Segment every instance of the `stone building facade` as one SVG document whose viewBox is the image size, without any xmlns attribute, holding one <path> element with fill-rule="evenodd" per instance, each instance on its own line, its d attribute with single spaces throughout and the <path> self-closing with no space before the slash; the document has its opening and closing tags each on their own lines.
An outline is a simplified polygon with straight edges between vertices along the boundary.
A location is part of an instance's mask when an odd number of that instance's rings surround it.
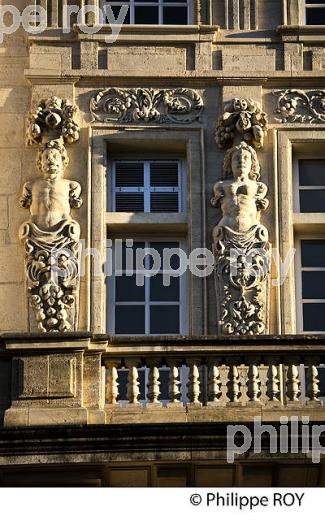
<svg viewBox="0 0 325 520">
<path fill-rule="evenodd" d="M 1 67 L 0 140 L 2 163 L 0 201 L 0 481 L 2 485 L 94 485 L 117 486 L 324 485 L 325 471 L 322 459 L 315 464 L 304 452 L 270 455 L 265 436 L 258 456 L 251 450 L 227 464 L 227 425 L 240 423 L 252 432 L 256 416 L 279 433 L 281 417 L 297 421 L 297 437 L 301 443 L 301 419 L 308 416 L 310 425 L 324 425 L 323 393 L 325 280 L 324 153 L 325 133 L 325 3 L 296 0 L 186 0 L 175 3 L 153 0 L 151 5 L 131 0 L 123 26 L 101 24 L 99 5 L 88 2 L 89 12 L 72 16 L 70 30 L 64 30 L 63 2 L 39 2 L 48 13 L 46 29 L 32 33 L 20 28 L 4 36 L 0 52 Z M 201 247 L 210 250 L 208 277 L 187 269 L 165 286 L 162 271 L 137 286 L 135 276 L 125 276 L 124 255 L 128 248 L 134 252 L 146 248 L 182 250 L 187 258 Z M 108 2 L 115 18 L 124 2 Z M 116 260 L 120 250 L 122 275 L 117 274 Z M 27 5 L 21 0 L 14 4 L 21 14 Z M 237 262 L 237 273 L 232 272 L 233 253 Z M 179 269 L 169 258 L 171 271 Z"/>
</svg>

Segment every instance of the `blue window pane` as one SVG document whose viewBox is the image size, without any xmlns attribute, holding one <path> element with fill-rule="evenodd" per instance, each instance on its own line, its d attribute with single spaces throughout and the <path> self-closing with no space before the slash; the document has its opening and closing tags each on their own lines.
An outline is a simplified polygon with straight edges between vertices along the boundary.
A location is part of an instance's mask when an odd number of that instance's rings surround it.
<svg viewBox="0 0 325 520">
<path fill-rule="evenodd" d="M 117 6 L 118 5 L 110 5 L 111 9 L 113 12 L 113 14 L 116 21 L 119 17 L 121 9 L 121 5 Z M 127 12 L 123 21 L 124 24 L 130 24 L 130 7 L 129 7 Z M 110 23 L 112 21 L 108 19 L 107 19 L 106 23 Z M 110 17 L 110 14 L 109 9 L 107 13 Z"/>
<path fill-rule="evenodd" d="M 137 279 L 136 275 L 128 276 L 122 275 L 124 276 L 118 276 L 115 278 L 116 284 L 116 293 L 115 298 L 117 302 L 137 302 L 145 300 L 145 286 L 137 286 Z"/>
<path fill-rule="evenodd" d="M 170 285 L 166 287 L 163 283 L 163 275 L 158 274 L 150 279 L 150 301 L 179 301 L 179 286 L 180 278 L 170 278 Z"/>
<path fill-rule="evenodd" d="M 180 325 L 179 318 L 179 306 L 174 305 L 162 306 L 157 305 L 157 306 L 152 305 L 150 308 L 150 334 L 179 334 L 179 329 Z"/>
<path fill-rule="evenodd" d="M 325 8 L 308 8 L 310 9 L 306 9 L 306 24 L 309 25 L 324 25 L 325 23 Z"/>
<path fill-rule="evenodd" d="M 135 23 L 138 24 L 158 24 L 159 22 L 159 14 L 158 7 L 150 6 L 137 6 L 139 7 L 135 7 Z"/>
<path fill-rule="evenodd" d="M 305 190 L 300 192 L 300 212 L 305 213 L 325 213 L 325 190 Z"/>
<path fill-rule="evenodd" d="M 325 267 L 325 240 L 301 240 L 301 253 L 302 267 Z"/>
<path fill-rule="evenodd" d="M 180 263 L 179 256 L 178 251 L 179 253 L 180 246 L 179 242 L 151 242 L 149 247 L 156 250 L 161 260 L 161 266 L 163 269 L 163 259 L 164 251 L 166 250 L 165 254 L 166 258 L 166 262 L 170 255 L 170 269 L 175 270 L 179 269 Z M 165 266 L 166 269 L 169 268 L 169 266 Z M 176 252 L 170 251 L 174 249 Z M 152 261 L 151 264 L 152 267 Z"/>
<path fill-rule="evenodd" d="M 299 160 L 299 182 L 300 186 L 325 186 L 325 160 L 318 160 L 314 159 L 310 160 L 304 160 Z"/>
<path fill-rule="evenodd" d="M 308 303 L 303 305 L 303 323 L 304 331 L 325 331 L 325 303 Z"/>
<path fill-rule="evenodd" d="M 117 305 L 115 308 L 115 334 L 145 334 L 145 307 L 141 305 L 135 306 L 129 305 L 125 305 L 121 306 Z"/>
<path fill-rule="evenodd" d="M 188 22 L 188 16 L 187 18 L 188 12 L 187 7 L 178 7 L 174 6 L 176 7 L 165 7 L 163 13 L 163 23 L 165 24 L 176 25 L 186 25 Z"/>
<path fill-rule="evenodd" d="M 325 299 L 325 272 L 321 271 L 317 272 L 302 272 L 302 293 L 303 299 Z"/>
<path fill-rule="evenodd" d="M 128 268 L 128 269 L 132 267 L 132 269 L 136 270 L 136 250 L 139 249 L 144 249 L 145 247 L 145 243 L 143 242 L 137 242 L 133 241 L 132 246 L 130 247 L 125 244 L 127 243 L 123 241 L 122 248 L 122 269 L 124 270 Z M 128 263 L 127 265 L 127 261 L 128 259 Z M 119 268 L 119 266 L 116 267 Z"/>
</svg>

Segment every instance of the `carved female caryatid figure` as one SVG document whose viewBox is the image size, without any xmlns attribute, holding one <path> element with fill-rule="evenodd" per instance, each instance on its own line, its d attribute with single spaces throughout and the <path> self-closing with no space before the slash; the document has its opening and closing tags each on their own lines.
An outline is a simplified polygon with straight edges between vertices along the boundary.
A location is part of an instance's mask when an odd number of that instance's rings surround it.
<svg viewBox="0 0 325 520">
<path fill-rule="evenodd" d="M 77 320 L 76 316 L 77 308 L 76 301 L 79 283 L 78 276 L 78 260 L 80 229 L 79 224 L 71 217 L 71 208 L 79 208 L 82 204 L 80 183 L 62 178 L 64 169 L 68 163 L 66 150 L 59 140 L 52 140 L 39 147 L 37 164 L 42 176 L 36 180 L 25 183 L 22 196 L 20 202 L 21 206 L 30 210 L 30 220 L 22 224 L 20 230 L 20 238 L 25 242 L 26 260 L 25 258 L 28 287 L 32 305 L 36 310 L 36 321 L 39 330 L 43 332 L 62 332 L 76 328 Z"/>
<path fill-rule="evenodd" d="M 268 207 L 267 192 L 267 186 L 259 181 L 260 175 L 260 167 L 255 150 L 244 141 L 227 151 L 224 162 L 223 179 L 214 185 L 214 194 L 211 202 L 214 207 L 221 207 L 222 217 L 213 230 L 213 236 L 216 259 L 217 290 L 219 307 L 219 322 L 220 332 L 226 334 L 259 334 L 265 332 L 266 326 L 267 289 L 265 283 L 269 269 L 269 247 L 267 230 L 260 222 L 260 212 Z"/>
</svg>

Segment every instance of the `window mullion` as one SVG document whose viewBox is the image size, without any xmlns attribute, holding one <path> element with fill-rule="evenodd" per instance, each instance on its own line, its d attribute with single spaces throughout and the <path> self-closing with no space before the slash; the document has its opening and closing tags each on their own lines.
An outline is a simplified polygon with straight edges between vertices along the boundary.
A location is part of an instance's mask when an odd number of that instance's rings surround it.
<svg viewBox="0 0 325 520">
<path fill-rule="evenodd" d="M 144 164 L 144 211 L 149 213 L 151 209 L 150 204 L 150 165 L 149 161 L 145 161 Z"/>
<path fill-rule="evenodd" d="M 130 0 L 130 24 L 134 24 L 135 22 L 135 10 L 134 1 L 136 0 Z"/>
<path fill-rule="evenodd" d="M 163 24 L 163 1 L 161 0 L 159 0 L 159 16 L 158 21 L 159 19 L 159 24 Z"/>
<path fill-rule="evenodd" d="M 145 332 L 147 335 L 150 334 L 150 277 L 146 277 L 144 278 L 145 288 Z M 149 270 L 150 264 L 149 265 L 150 259 L 149 255 L 148 254 L 145 258 L 145 264 L 144 264 L 146 269 Z M 147 239 L 145 242 L 145 248 L 150 248 L 150 243 Z"/>
</svg>

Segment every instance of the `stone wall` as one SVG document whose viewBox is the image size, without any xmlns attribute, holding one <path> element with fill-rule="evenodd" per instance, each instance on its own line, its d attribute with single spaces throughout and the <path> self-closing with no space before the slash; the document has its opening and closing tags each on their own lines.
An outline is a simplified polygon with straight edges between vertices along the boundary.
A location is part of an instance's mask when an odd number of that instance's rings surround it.
<svg viewBox="0 0 325 520">
<path fill-rule="evenodd" d="M 0 52 L 1 69 L 0 142 L 3 161 L 2 166 L 0 204 L 0 300 L 1 306 L 0 331 L 28 331 L 23 247 L 18 238 L 19 225 L 27 218 L 26 210 L 19 208 L 18 201 L 23 183 L 38 176 L 35 165 L 36 150 L 25 146 L 25 119 L 27 114 L 39 101 L 52 95 L 70 99 L 79 109 L 80 140 L 69 148 L 70 163 L 66 177 L 79 181 L 82 186 L 84 203 L 81 209 L 72 213 L 81 225 L 81 234 L 86 247 L 100 243 L 105 234 L 104 218 L 110 218 L 115 234 L 124 229 L 119 215 L 113 223 L 112 215 L 105 217 L 105 183 L 99 184 L 105 175 L 107 159 L 103 150 L 103 142 L 117 143 L 123 142 L 126 149 L 136 142 L 144 149 L 153 141 L 166 140 L 166 127 L 153 122 L 129 125 L 94 121 L 89 104 L 92 97 L 107 86 L 126 88 L 143 87 L 167 89 L 181 87 L 197 90 L 205 106 L 200 120 L 182 127 L 168 125 L 169 138 L 176 148 L 183 147 L 189 169 L 191 184 L 190 198 L 196 204 L 189 207 L 186 225 L 189 245 L 211 245 L 211 233 L 218 217 L 209 202 L 213 185 L 221 176 L 223 155 L 214 142 L 214 127 L 227 102 L 236 97 L 249 97 L 258 102 L 269 115 L 271 128 L 263 151 L 259 152 L 263 180 L 269 187 L 270 208 L 263 216 L 263 223 L 270 229 L 270 242 L 275 245 L 279 239 L 277 228 L 291 209 L 278 195 L 277 162 L 278 133 L 288 131 L 288 124 L 279 123 L 274 117 L 277 101 L 274 90 L 297 86 L 307 90 L 321 84 L 324 79 L 324 34 L 311 27 L 296 26 L 301 20 L 301 12 L 297 18 L 295 1 L 288 2 L 288 11 L 283 10 L 281 1 L 242 2 L 238 19 L 235 0 L 227 14 L 215 2 L 211 12 L 207 9 L 201 9 L 202 26 L 172 28 L 161 26 L 150 31 L 135 27 L 124 27 L 115 45 L 105 43 L 103 31 L 90 37 L 79 32 L 64 36 L 57 29 L 49 29 L 46 34 L 28 37 L 21 31 L 6 37 Z M 189 304 L 189 334 L 216 333 L 216 306 L 213 277 L 206 281 L 191 280 Z M 88 266 L 81 282 L 80 316 L 79 329 L 105 333 L 104 290 L 103 279 L 92 277 Z M 295 332 L 294 322 L 287 317 L 281 321 L 285 313 L 285 302 L 291 302 L 290 310 L 294 309 L 294 289 L 292 281 L 281 291 L 273 287 L 271 297 L 270 333 Z M 325 135 L 322 123 L 313 124 L 313 139 L 324 140 Z M 299 139 L 309 138 L 309 127 L 301 124 L 295 127 L 300 132 Z M 288 163 L 282 167 L 281 175 L 289 175 Z M 215 25 L 207 25 L 210 19 Z"/>
</svg>

